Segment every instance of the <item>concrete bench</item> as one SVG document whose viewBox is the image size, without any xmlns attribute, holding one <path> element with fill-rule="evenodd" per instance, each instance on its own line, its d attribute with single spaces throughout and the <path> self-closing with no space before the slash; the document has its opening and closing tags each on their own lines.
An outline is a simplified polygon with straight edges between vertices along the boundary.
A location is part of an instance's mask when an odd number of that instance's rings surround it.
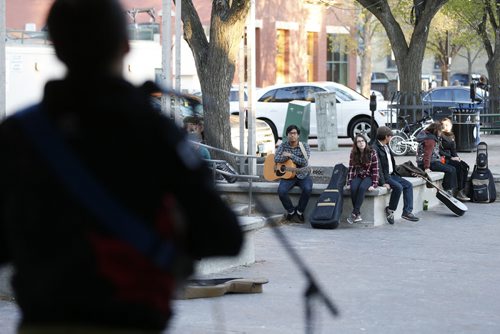
<svg viewBox="0 0 500 334">
<path fill-rule="evenodd" d="M 241 227 L 244 232 L 244 244 L 238 256 L 234 257 L 216 257 L 203 259 L 195 264 L 195 273 L 198 275 L 207 275 L 219 272 L 233 267 L 255 263 L 255 257 L 254 236 L 256 231 L 264 226 L 266 222 L 265 218 L 258 216 L 240 216 L 239 218 Z"/>
<path fill-rule="evenodd" d="M 361 215 L 363 218 L 363 222 L 352 225 L 347 224 L 346 220 L 348 216 L 352 211 L 352 205 L 350 197 L 350 191 L 344 188 L 344 202 L 341 223 L 342 226 L 360 226 L 369 227 L 380 226 L 386 224 L 386 218 L 384 212 L 384 208 L 388 205 L 390 197 L 390 191 L 382 187 L 379 187 L 375 190 L 367 193 L 361 209 Z M 252 188 L 253 196 L 258 198 L 264 203 L 271 214 L 283 214 L 284 210 L 277 194 L 278 182 L 254 182 Z M 427 188 L 424 181 L 419 178 L 405 178 L 413 184 L 413 212 L 417 213 L 423 210 L 423 202 L 427 199 L 430 208 L 439 204 L 439 200 L 435 196 L 436 190 L 433 188 Z M 231 184 L 223 183 L 217 184 L 218 189 L 233 203 L 248 203 L 248 182 Z M 316 204 L 319 197 L 327 187 L 327 184 L 321 183 L 314 183 L 311 198 L 306 209 L 306 217 L 310 216 Z M 440 186 L 443 178 L 444 174 L 439 172 L 430 172 L 430 178 L 433 183 Z M 296 187 L 289 192 L 293 203 L 297 203 L 300 193 L 300 189 Z M 395 215 L 397 221 L 402 214 L 403 198 L 402 194 Z"/>
</svg>

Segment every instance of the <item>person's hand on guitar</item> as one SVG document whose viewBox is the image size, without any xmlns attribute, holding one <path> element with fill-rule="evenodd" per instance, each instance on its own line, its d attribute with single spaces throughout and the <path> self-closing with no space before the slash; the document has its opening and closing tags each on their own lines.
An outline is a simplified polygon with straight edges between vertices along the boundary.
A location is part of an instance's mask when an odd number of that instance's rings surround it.
<svg viewBox="0 0 500 334">
<path fill-rule="evenodd" d="M 386 182 L 383 186 L 388 190 L 392 189 L 390 188 L 392 187 L 388 184 Z"/>
<path fill-rule="evenodd" d="M 426 168 L 425 171 L 425 173 L 429 174 L 431 171 L 429 168 Z"/>
<path fill-rule="evenodd" d="M 291 158 L 292 157 L 292 153 L 288 152 L 283 152 L 283 154 L 282 155 L 286 157 Z"/>
<path fill-rule="evenodd" d="M 370 192 L 375 190 L 375 187 L 374 186 L 370 186 L 368 189 L 369 192 L 370 190 Z"/>
</svg>

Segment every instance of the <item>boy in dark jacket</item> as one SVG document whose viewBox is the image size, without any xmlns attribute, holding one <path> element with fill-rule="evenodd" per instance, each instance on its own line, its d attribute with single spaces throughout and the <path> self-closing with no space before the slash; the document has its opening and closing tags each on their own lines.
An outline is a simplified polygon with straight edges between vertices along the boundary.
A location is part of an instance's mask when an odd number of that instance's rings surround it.
<svg viewBox="0 0 500 334">
<path fill-rule="evenodd" d="M 388 190 L 392 189 L 389 205 L 385 209 L 385 213 L 389 224 L 394 224 L 394 212 L 397 208 L 401 193 L 403 193 L 403 213 L 401 217 L 407 220 L 413 221 L 417 221 L 420 219 L 412 213 L 413 209 L 413 188 L 411 183 L 400 176 L 396 172 L 396 164 L 388 146 L 388 144 L 393 135 L 392 130 L 386 126 L 380 126 L 377 131 L 377 139 L 373 145 L 374 150 L 377 152 L 379 164 L 379 185 L 386 187 Z"/>
</svg>

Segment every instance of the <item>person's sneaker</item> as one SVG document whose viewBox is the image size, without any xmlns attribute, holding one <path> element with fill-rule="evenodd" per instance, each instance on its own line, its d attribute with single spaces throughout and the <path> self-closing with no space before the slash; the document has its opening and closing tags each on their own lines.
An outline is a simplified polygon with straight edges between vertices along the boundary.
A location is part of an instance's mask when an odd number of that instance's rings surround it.
<svg viewBox="0 0 500 334">
<path fill-rule="evenodd" d="M 470 198 L 466 196 L 463 190 L 460 190 L 457 194 L 456 198 L 461 201 L 470 201 Z"/>
<path fill-rule="evenodd" d="M 295 211 L 291 212 L 289 212 L 285 214 L 285 219 L 288 220 L 292 220 L 295 214 Z"/>
<path fill-rule="evenodd" d="M 305 220 L 304 215 L 305 214 L 298 212 L 300 211 L 296 211 L 296 214 L 299 221 L 299 223 L 304 223 Z"/>
<path fill-rule="evenodd" d="M 356 214 L 352 213 L 347 219 L 347 221 L 349 224 L 353 224 L 356 218 Z"/>
<path fill-rule="evenodd" d="M 354 220 L 355 223 L 360 222 L 363 220 L 360 214 L 357 214 Z"/>
<path fill-rule="evenodd" d="M 414 215 L 414 214 L 410 212 L 408 213 L 403 213 L 401 217 L 404 219 L 415 222 L 420 220 L 419 219 L 419 218 Z"/>
<path fill-rule="evenodd" d="M 390 210 L 389 207 L 386 207 L 385 210 L 386 218 L 389 224 L 394 224 L 394 214 L 393 210 Z"/>
</svg>

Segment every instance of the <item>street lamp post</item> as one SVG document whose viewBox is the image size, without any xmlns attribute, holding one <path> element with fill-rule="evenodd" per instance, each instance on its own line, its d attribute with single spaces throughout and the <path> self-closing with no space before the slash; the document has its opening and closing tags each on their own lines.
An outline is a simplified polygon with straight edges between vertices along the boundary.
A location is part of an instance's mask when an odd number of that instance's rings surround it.
<svg viewBox="0 0 500 334">
<path fill-rule="evenodd" d="M 6 115 L 6 54 L 5 50 L 6 42 L 6 13 L 5 0 L 0 0 L 0 119 L 3 119 Z"/>
<path fill-rule="evenodd" d="M 171 18 L 172 4 L 172 0 L 162 0 L 162 28 L 161 41 L 162 47 L 162 84 L 164 88 L 172 88 L 171 68 L 171 64 L 172 36 Z M 163 93 L 161 101 L 162 112 L 166 115 L 171 116 L 170 114 L 171 110 L 170 105 L 171 101 L 169 97 L 164 94 Z"/>
</svg>

